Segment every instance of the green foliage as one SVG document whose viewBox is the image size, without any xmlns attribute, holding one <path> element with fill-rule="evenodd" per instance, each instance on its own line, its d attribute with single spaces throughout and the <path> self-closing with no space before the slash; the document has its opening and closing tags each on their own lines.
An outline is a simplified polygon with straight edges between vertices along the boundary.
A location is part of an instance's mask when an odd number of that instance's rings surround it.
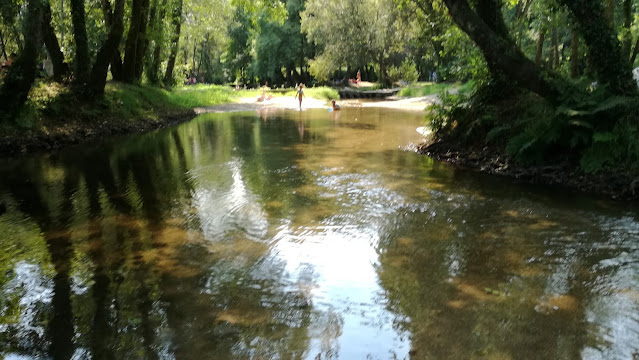
<svg viewBox="0 0 639 360">
<path fill-rule="evenodd" d="M 467 106 L 470 98 L 468 94 L 463 92 L 455 94 L 444 89 L 439 95 L 440 101 L 429 107 L 425 118 L 430 127 L 438 136 L 442 136 L 449 133 L 456 128 L 456 120 L 467 110 Z"/>
<path fill-rule="evenodd" d="M 469 145 L 479 147 L 491 146 L 500 148 L 521 164 L 545 164 L 568 163 L 579 166 L 586 172 L 595 172 L 618 168 L 639 172 L 639 120 L 639 100 L 635 97 L 612 96 L 604 86 L 593 91 L 589 90 L 587 80 L 583 79 L 576 82 L 567 84 L 563 92 L 567 94 L 558 105 L 553 105 L 532 94 L 520 91 L 502 90 L 489 83 L 480 84 L 470 96 L 441 94 L 442 102 L 431 107 L 427 116 L 431 128 L 439 134 Z"/>
<path fill-rule="evenodd" d="M 404 87 L 398 92 L 397 96 L 406 97 L 418 97 L 436 94 L 441 93 L 447 90 L 460 87 L 460 85 L 455 83 L 418 83 Z"/>
<path fill-rule="evenodd" d="M 392 66 L 388 71 L 388 78 L 391 83 L 399 82 L 414 83 L 418 80 L 419 76 L 416 66 L 411 60 L 407 59 L 402 62 L 401 67 Z"/>
</svg>

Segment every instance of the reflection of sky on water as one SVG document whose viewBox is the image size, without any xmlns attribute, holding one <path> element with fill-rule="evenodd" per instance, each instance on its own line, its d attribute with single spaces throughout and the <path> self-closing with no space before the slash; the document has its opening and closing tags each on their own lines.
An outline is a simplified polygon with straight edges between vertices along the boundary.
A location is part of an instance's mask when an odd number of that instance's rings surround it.
<svg viewBox="0 0 639 360">
<path fill-rule="evenodd" d="M 410 347 L 409 334 L 393 326 L 397 315 L 387 310 L 388 303 L 377 276 L 378 217 L 394 211 L 394 206 L 404 203 L 401 196 L 385 189 L 377 175 L 343 174 L 321 177 L 317 180 L 322 198 L 328 193 L 340 207 L 342 213 L 323 220 L 316 225 L 295 224 L 282 218 L 273 238 L 266 238 L 268 223 L 257 196 L 249 190 L 240 172 L 241 160 L 235 159 L 229 162 L 196 169 L 189 173 L 198 185 L 194 190 L 193 197 L 204 238 L 211 241 L 232 241 L 227 237 L 238 230 L 254 241 L 272 243 L 271 247 L 264 259 L 247 272 L 241 270 L 241 263 L 224 261 L 209 269 L 210 274 L 204 291 L 217 296 L 230 281 L 239 281 L 238 285 L 266 291 L 262 301 L 268 303 L 274 299 L 272 294 L 267 295 L 270 287 L 279 288 L 292 295 L 285 299 L 293 305 L 300 302 L 311 306 L 314 314 L 309 329 L 311 344 L 306 356 L 311 359 L 320 354 L 325 357 L 336 356 L 346 359 L 366 358 L 383 359 L 393 356 L 404 359 Z M 296 320 L 289 315 L 281 321 L 294 321 L 290 325 L 295 327 Z M 374 200 L 383 200 L 386 206 Z M 248 349 L 235 349 L 241 353 Z M 238 277 L 237 270 L 244 274 Z"/>
<path fill-rule="evenodd" d="M 257 200 L 257 196 L 248 190 L 240 172 L 241 160 L 236 159 L 228 163 L 199 168 L 190 175 L 198 179 L 199 185 L 193 194 L 193 202 L 198 214 L 203 234 L 206 239 L 215 241 L 230 231 L 239 229 L 245 232 L 250 237 L 258 240 L 264 236 L 267 229 L 266 215 Z"/>
<path fill-rule="evenodd" d="M 275 256 L 286 261 L 286 271 L 291 274 L 297 274 L 304 279 L 303 285 L 310 290 L 313 309 L 330 314 L 328 324 L 321 324 L 329 327 L 334 322 L 340 322 L 341 332 L 332 336 L 339 336 L 331 346 L 339 348 L 338 355 L 346 359 L 364 358 L 369 356 L 386 358 L 387 354 L 395 354 L 401 358 L 407 354 L 410 345 L 406 334 L 393 328 L 394 319 L 396 315 L 386 310 L 387 301 L 383 295 L 383 289 L 379 286 L 375 266 L 377 259 L 375 248 L 377 237 L 375 229 L 364 229 L 358 226 L 340 226 L 331 225 L 308 229 L 297 229 L 283 228 L 276 236 L 278 240 L 272 250 Z M 325 339 L 321 336 L 331 332 L 315 325 L 312 331 L 314 335 L 310 355 L 327 352 Z M 304 272 L 312 272 L 314 276 L 305 275 Z"/>
</svg>

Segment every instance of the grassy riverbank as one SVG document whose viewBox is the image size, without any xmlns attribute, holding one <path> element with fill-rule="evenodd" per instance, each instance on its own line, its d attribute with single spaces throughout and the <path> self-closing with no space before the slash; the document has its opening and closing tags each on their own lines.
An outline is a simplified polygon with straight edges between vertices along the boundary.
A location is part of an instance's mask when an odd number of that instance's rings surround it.
<svg viewBox="0 0 639 360">
<path fill-rule="evenodd" d="M 443 83 L 421 82 L 417 82 L 419 83 L 412 84 L 402 88 L 398 93 L 397 96 L 404 97 L 418 97 L 437 94 L 441 93 L 443 91 L 450 90 L 454 88 L 458 88 L 466 90 L 470 89 L 471 85 L 469 82 L 463 84 L 459 83 Z"/>
<path fill-rule="evenodd" d="M 195 114 L 192 108 L 232 103 L 242 98 L 256 97 L 261 94 L 261 90 L 240 90 L 236 91 L 229 87 L 216 85 L 201 85 L 180 87 L 170 91 L 160 88 L 111 82 L 107 84 L 104 99 L 89 100 L 81 98 L 70 87 L 58 83 L 40 82 L 34 86 L 25 105 L 16 119 L 10 123 L 0 124 L 0 154 L 20 153 L 41 150 L 49 150 L 72 144 L 91 141 L 118 134 L 147 131 L 152 129 L 175 124 L 193 118 Z M 329 88 L 320 87 L 305 89 L 306 96 L 323 99 L 339 98 L 337 92 Z M 273 92 L 273 97 L 294 96 L 294 91 L 288 92 Z"/>
</svg>

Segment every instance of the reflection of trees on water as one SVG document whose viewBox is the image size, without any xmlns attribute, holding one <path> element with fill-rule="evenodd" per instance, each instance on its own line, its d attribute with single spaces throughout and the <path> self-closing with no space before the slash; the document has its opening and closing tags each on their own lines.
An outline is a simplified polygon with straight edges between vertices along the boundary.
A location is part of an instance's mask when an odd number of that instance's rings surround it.
<svg viewBox="0 0 639 360">
<path fill-rule="evenodd" d="M 536 359 L 609 358 L 629 358 L 637 350 L 639 321 L 617 321 L 638 310 L 637 303 L 613 308 L 623 296 L 610 294 L 639 288 L 636 275 L 639 270 L 635 264 L 618 264 L 612 269 L 601 271 L 601 259 L 617 258 L 632 249 L 632 227 L 618 227 L 615 237 L 588 213 L 575 214 L 573 209 L 567 208 L 550 210 L 536 202 L 480 200 L 469 201 L 469 194 L 440 193 L 432 189 L 428 205 L 432 212 L 405 212 L 401 222 L 395 221 L 396 215 L 390 216 L 382 232 L 380 277 L 392 300 L 391 306 L 410 317 L 410 322 L 402 324 L 413 332 L 413 348 L 417 357 L 450 358 L 471 358 L 475 356 Z"/>
<path fill-rule="evenodd" d="M 263 143 L 278 138 L 283 133 L 296 134 L 295 124 L 270 122 L 261 128 L 248 121 L 233 123 L 227 118 L 219 121 L 202 121 L 128 140 L 123 140 L 81 153 L 72 150 L 46 158 L 28 160 L 7 170 L 12 176 L 0 176 L 1 196 L 9 206 L 7 216 L 32 221 L 43 234 L 29 239 L 35 245 L 2 264 L 7 277 L 0 286 L 5 292 L 13 277 L 10 272 L 23 260 L 44 270 L 32 274 L 47 274 L 40 282 L 51 287 L 51 299 L 30 310 L 39 314 L 33 317 L 8 318 L 5 313 L 21 313 L 25 308 L 17 294 L 0 318 L 2 329 L 41 327 L 44 333 L 32 335 L 33 341 L 25 342 L 23 331 L 2 331 L 0 353 L 67 358 L 89 354 L 96 358 L 153 358 L 194 357 L 209 353 L 214 358 L 270 356 L 304 358 L 308 345 L 308 328 L 314 318 L 319 317 L 297 289 L 251 270 L 259 267 L 269 245 L 255 240 L 243 240 L 241 234 L 233 231 L 221 236 L 219 244 L 211 244 L 201 235 L 201 223 L 191 199 L 202 179 L 193 179 L 194 169 L 231 160 L 232 150 L 256 154 L 240 164 L 240 180 L 252 190 L 266 196 L 248 199 L 273 213 L 286 212 L 294 201 L 285 186 L 286 181 L 299 181 L 303 175 L 290 168 L 283 185 L 269 187 L 269 182 L 283 180 L 276 170 L 296 156 L 293 152 L 282 152 L 280 158 L 268 158 L 260 155 Z M 257 254 L 237 269 L 233 259 L 253 250 Z M 215 292 L 204 285 L 212 279 L 220 283 Z M 230 259 L 217 257 L 216 252 L 223 252 L 228 244 Z M 279 199 L 284 206 L 269 204 L 263 199 Z M 218 186 L 213 178 L 209 186 Z"/>
</svg>

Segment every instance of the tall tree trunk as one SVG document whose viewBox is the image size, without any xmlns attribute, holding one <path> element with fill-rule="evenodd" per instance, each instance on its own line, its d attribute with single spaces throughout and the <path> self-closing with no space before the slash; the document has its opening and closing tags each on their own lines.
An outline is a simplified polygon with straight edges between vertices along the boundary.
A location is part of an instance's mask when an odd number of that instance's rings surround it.
<svg viewBox="0 0 639 360">
<path fill-rule="evenodd" d="M 537 47 L 536 55 L 535 59 L 535 63 L 539 66 L 541 65 L 543 57 L 543 50 L 545 38 L 546 30 L 543 26 L 540 29 Z"/>
<path fill-rule="evenodd" d="M 84 0 L 70 0 L 71 4 L 72 19 L 75 43 L 76 47 L 75 61 L 75 73 L 76 81 L 81 84 L 84 84 L 88 79 L 90 69 L 90 65 L 88 41 L 86 28 L 85 15 Z"/>
<path fill-rule="evenodd" d="M 471 8 L 466 0 L 443 0 L 449 10 L 454 22 L 478 45 L 487 61 L 491 66 L 491 71 L 495 69 L 503 72 L 509 79 L 513 80 L 520 86 L 553 101 L 557 98 L 558 92 L 553 83 L 544 79 L 539 68 L 531 60 L 527 58 L 513 42 L 500 36 L 483 21 Z"/>
<path fill-rule="evenodd" d="M 15 24 L 15 23 L 11 25 L 15 42 L 18 48 L 18 52 L 22 52 L 23 51 L 25 46 L 21 40 L 19 32 Z"/>
<path fill-rule="evenodd" d="M 630 60 L 630 64 L 633 66 L 638 54 L 639 54 L 639 39 L 638 37 L 634 46 Z"/>
<path fill-rule="evenodd" d="M 192 71 L 192 76 L 195 76 L 196 72 L 196 59 L 197 44 L 198 46 L 197 40 L 194 40 L 194 43 L 192 57 L 192 68 L 191 73 Z"/>
<path fill-rule="evenodd" d="M 524 8 L 522 15 L 524 17 L 528 14 L 530 7 L 532 4 L 534 0 L 528 0 L 525 5 Z"/>
<path fill-rule="evenodd" d="M 557 27 L 553 26 L 551 30 L 552 55 L 551 64 L 550 68 L 554 69 L 559 68 L 560 64 L 559 53 L 559 45 L 558 40 Z"/>
<path fill-rule="evenodd" d="M 140 83 L 142 75 L 144 62 L 144 58 L 148 44 L 147 33 L 147 27 L 149 19 L 149 0 L 143 0 L 139 31 L 137 42 L 136 50 L 135 69 L 135 80 Z"/>
<path fill-rule="evenodd" d="M 114 7 L 110 21 L 110 28 L 106 39 L 97 54 L 95 62 L 92 69 L 91 78 L 89 85 L 89 94 L 97 96 L 103 96 L 109 65 L 116 55 L 124 30 L 123 21 L 125 0 L 115 0 Z"/>
<path fill-rule="evenodd" d="M 121 54 L 118 46 L 115 50 L 114 54 L 111 60 L 111 71 L 113 78 L 113 80 L 118 81 L 124 81 L 124 69 Z"/>
<path fill-rule="evenodd" d="M 632 0 L 624 0 L 623 4 L 624 22 L 623 29 L 624 27 L 623 34 L 623 52 L 622 50 L 623 55 L 626 59 L 630 58 L 632 43 L 632 37 L 631 28 L 633 19 L 632 8 Z"/>
<path fill-rule="evenodd" d="M 164 86 L 171 86 L 173 82 L 173 71 L 177 55 L 181 26 L 182 18 L 182 12 L 183 0 L 177 0 L 177 5 L 174 10 L 172 21 L 174 28 L 173 36 L 172 36 L 170 44 L 171 45 L 169 58 L 167 63 L 167 67 L 164 79 Z"/>
<path fill-rule="evenodd" d="M 25 32 L 25 40 L 24 49 L 10 67 L 6 75 L 0 91 L 0 122 L 13 119 L 21 107 L 27 99 L 28 95 L 36 76 L 38 58 L 42 42 L 42 28 L 41 24 L 43 16 L 43 5 L 42 0 L 30 0 L 27 5 L 27 10 Z"/>
<path fill-rule="evenodd" d="M 4 56 L 5 60 L 8 60 L 8 56 L 6 52 L 6 48 L 5 41 L 3 34 L 0 27 L 0 44 L 2 51 L 2 55 Z"/>
<path fill-rule="evenodd" d="M 150 68 L 147 76 L 150 82 L 155 85 L 159 84 L 160 80 L 159 76 L 159 72 L 161 61 L 161 54 L 162 46 L 164 42 L 164 34 L 163 23 L 166 13 L 167 0 L 162 0 L 158 17 L 155 20 L 153 26 L 153 35 L 155 39 L 154 48 L 151 61 Z"/>
<path fill-rule="evenodd" d="M 572 49 L 570 62 L 571 66 L 571 78 L 577 78 L 579 75 L 579 37 L 578 32 L 574 26 L 571 32 L 572 44 Z"/>
<path fill-rule="evenodd" d="M 64 61 L 64 56 L 60 48 L 57 37 L 51 24 L 51 9 L 50 4 L 47 0 L 44 5 L 43 14 L 42 29 L 44 41 L 47 51 L 52 61 L 53 67 L 54 79 L 58 81 L 62 80 L 68 71 L 68 66 Z"/>
<path fill-rule="evenodd" d="M 633 95 L 637 93 L 637 86 L 631 76 L 631 69 L 627 58 L 622 57 L 621 47 L 615 33 L 603 16 L 603 7 L 600 0 L 584 0 L 580 1 L 566 0 L 559 0 L 569 9 L 576 19 L 581 33 L 588 48 L 588 54 L 594 68 L 598 75 L 598 79 L 601 83 L 608 84 L 610 91 L 619 95 Z"/>
<path fill-rule="evenodd" d="M 133 0 L 132 4 L 130 20 L 130 25 L 126 40 L 123 67 L 123 80 L 130 83 L 134 81 L 136 77 L 136 64 L 137 56 L 138 38 L 140 31 L 140 25 L 142 18 L 143 4 L 144 0 Z"/>
<path fill-rule="evenodd" d="M 501 0 L 476 0 L 477 4 L 476 8 L 477 14 L 483 21 L 489 27 L 502 38 L 510 40 L 510 36 L 502 15 L 501 10 L 503 4 Z"/>
<path fill-rule="evenodd" d="M 614 23 L 615 5 L 615 1 L 617 0 L 606 0 L 605 16 L 608 23 L 611 28 L 614 28 Z"/>
</svg>

